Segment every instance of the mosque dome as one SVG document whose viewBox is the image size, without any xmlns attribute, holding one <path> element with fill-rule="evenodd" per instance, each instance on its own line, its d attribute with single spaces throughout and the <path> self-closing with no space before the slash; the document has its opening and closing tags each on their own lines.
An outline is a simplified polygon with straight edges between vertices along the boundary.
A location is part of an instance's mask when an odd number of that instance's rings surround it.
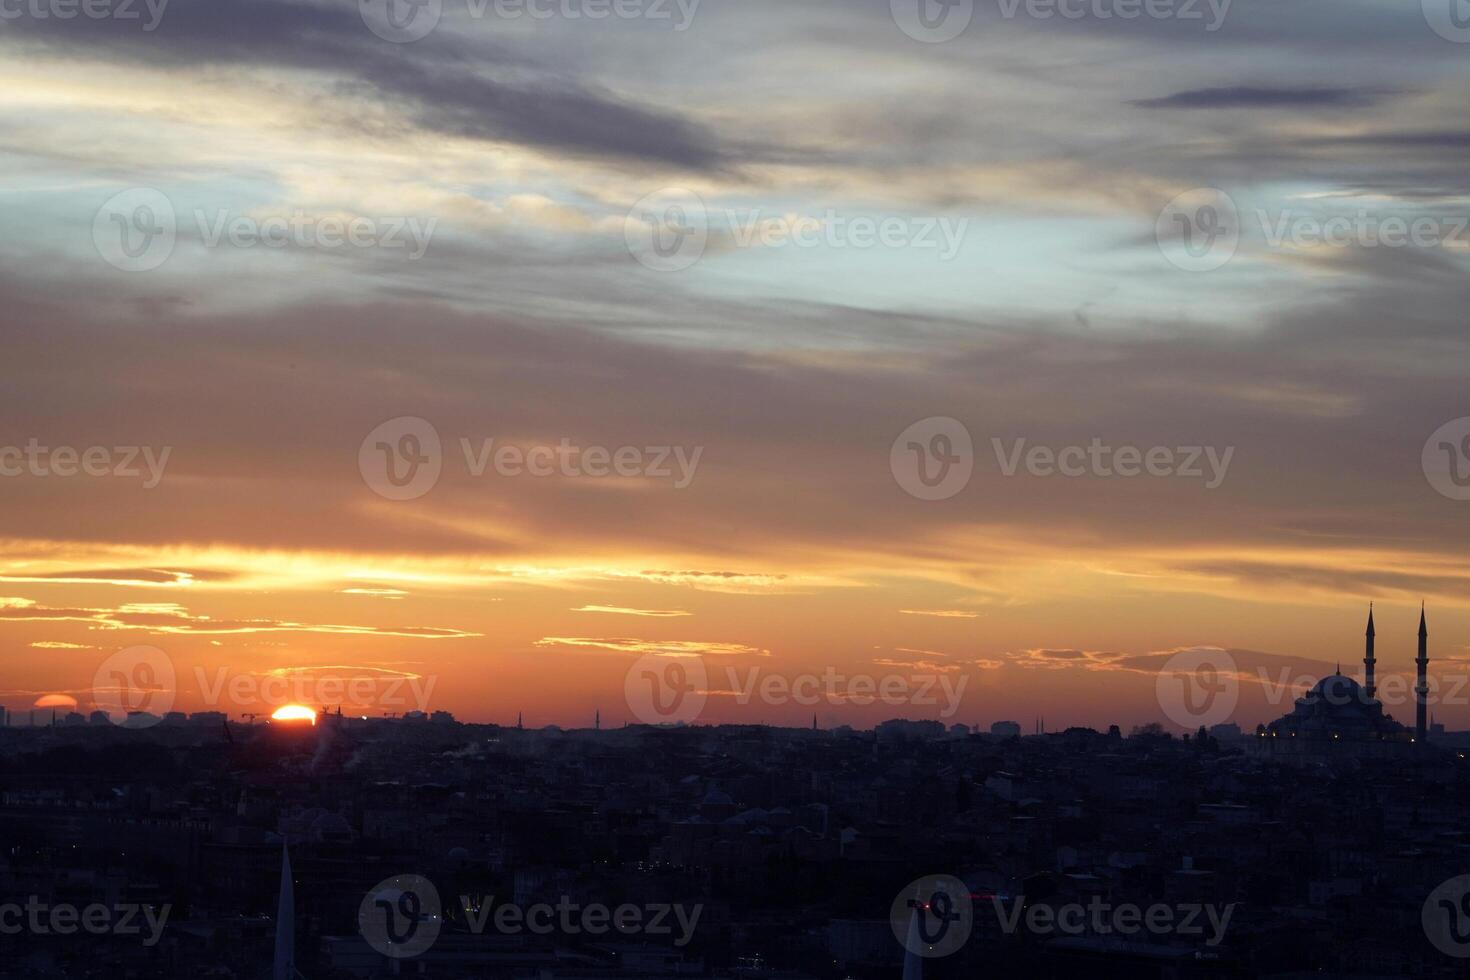
<svg viewBox="0 0 1470 980">
<path fill-rule="evenodd" d="M 1378 740 L 1405 732 L 1404 727 L 1385 714 L 1381 702 L 1369 696 L 1366 689 L 1353 678 L 1336 673 L 1322 678 L 1296 702 L 1291 712 L 1266 727 L 1268 737 L 1300 737 L 1343 740 Z"/>
</svg>

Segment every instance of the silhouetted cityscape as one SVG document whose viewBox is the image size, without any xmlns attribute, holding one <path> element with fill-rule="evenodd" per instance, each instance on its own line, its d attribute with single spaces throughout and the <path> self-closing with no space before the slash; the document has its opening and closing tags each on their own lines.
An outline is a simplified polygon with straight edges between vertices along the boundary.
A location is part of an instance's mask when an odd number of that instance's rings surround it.
<svg viewBox="0 0 1470 980">
<path fill-rule="evenodd" d="M 1469 737 L 1445 732 L 1411 758 L 1278 756 L 1266 735 L 1224 725 L 1175 739 L 1156 726 L 1021 734 L 1019 722 L 998 721 L 989 730 L 895 719 L 870 731 L 708 726 L 537 729 L 461 724 L 445 713 L 370 720 L 325 713 L 315 721 L 240 724 L 211 711 L 134 730 L 73 715 L 0 730 L 0 892 L 12 903 L 0 917 L 0 976 L 8 978 L 269 978 L 275 963 L 312 980 L 405 976 L 432 978 L 755 978 L 807 980 L 1015 975 L 1052 977 L 1463 976 L 1463 967 L 1435 944 L 1425 901 L 1470 853 L 1463 817 L 1470 794 Z"/>
</svg>

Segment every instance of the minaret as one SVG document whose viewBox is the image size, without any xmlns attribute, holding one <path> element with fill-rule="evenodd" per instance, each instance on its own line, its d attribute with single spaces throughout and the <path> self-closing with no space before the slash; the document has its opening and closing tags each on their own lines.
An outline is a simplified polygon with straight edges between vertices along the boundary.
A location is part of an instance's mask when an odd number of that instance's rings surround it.
<svg viewBox="0 0 1470 980">
<path fill-rule="evenodd" d="M 597 709 L 595 713 L 595 730 L 600 731 L 600 709 Z"/>
<path fill-rule="evenodd" d="M 1421 604 L 1421 618 L 1418 637 L 1418 656 L 1416 660 L 1417 678 L 1415 689 L 1416 713 L 1416 741 L 1422 744 L 1427 737 L 1426 714 L 1428 689 L 1427 680 L 1427 642 L 1428 634 L 1424 608 Z"/>
<path fill-rule="evenodd" d="M 907 902 L 912 910 L 909 922 L 902 976 L 903 980 L 923 980 L 923 960 L 919 952 L 923 945 L 922 928 L 921 924 L 922 902 L 917 897 Z"/>
<path fill-rule="evenodd" d="M 1370 612 L 1366 632 L 1366 648 L 1364 662 L 1365 671 L 1364 676 L 1365 680 L 1364 687 L 1367 698 L 1372 701 L 1376 696 L 1375 667 L 1376 669 L 1375 646 L 1376 629 L 1374 623 L 1373 606 L 1370 602 Z"/>
<path fill-rule="evenodd" d="M 517 730 L 523 730 L 523 713 L 518 712 L 517 726 Z"/>
<path fill-rule="evenodd" d="M 288 851 L 283 843 L 281 876 L 276 923 L 274 964 L 272 975 L 273 980 L 296 980 L 295 949 L 295 920 L 294 891 Z"/>
</svg>

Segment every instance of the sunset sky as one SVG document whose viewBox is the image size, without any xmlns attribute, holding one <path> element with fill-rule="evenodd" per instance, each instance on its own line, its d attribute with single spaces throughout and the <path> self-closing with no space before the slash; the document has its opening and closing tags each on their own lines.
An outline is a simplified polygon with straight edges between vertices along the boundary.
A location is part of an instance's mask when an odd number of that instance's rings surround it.
<svg viewBox="0 0 1470 980">
<path fill-rule="evenodd" d="M 1380 673 L 1411 672 L 1420 601 L 1429 603 L 1431 673 L 1447 678 L 1470 669 L 1470 503 L 1437 490 L 1423 463 L 1431 434 L 1470 413 L 1470 47 L 1435 29 L 1435 0 L 1234 0 L 1221 22 L 1179 18 L 1040 17 L 982 0 L 961 34 L 938 44 L 906 34 L 896 0 L 709 0 L 635 18 L 523 17 L 451 0 L 427 36 L 397 44 L 373 31 L 382 1 L 170 0 L 156 19 L 36 17 L 0 19 L 1 447 L 104 447 L 115 470 L 133 446 L 137 475 L 0 475 L 0 702 L 17 711 L 58 692 L 90 711 L 98 666 L 124 648 L 155 646 L 176 666 L 179 710 L 269 711 L 258 704 L 208 698 L 201 677 L 407 677 L 432 688 L 427 705 L 469 720 L 581 726 L 632 720 L 624 679 L 642 654 L 701 660 L 710 675 L 703 720 L 869 726 L 889 716 L 940 717 L 940 705 L 738 703 L 728 674 L 968 677 L 955 722 L 1102 726 L 1162 721 L 1154 675 L 1174 650 L 1220 647 L 1248 673 L 1359 671 L 1368 602 L 1376 600 Z M 1083 446 L 1230 450 L 1223 478 L 1007 473 L 1003 448 Z M 946 499 L 919 499 L 890 460 L 899 433 L 932 417 L 958 420 L 974 441 L 972 479 Z M 1238 211 L 1238 248 L 1218 269 L 1184 269 L 1155 236 L 1173 200 L 1203 187 L 1223 190 Z M 636 448 L 643 466 L 664 452 L 669 475 L 473 472 L 486 439 L 498 447 Z M 393 499 L 371 472 L 378 441 L 402 447 L 403 418 L 424 419 L 440 440 L 437 481 L 413 499 Z M 635 241 L 671 200 L 706 208 L 700 253 L 667 269 Z M 1429 244 L 1280 240 L 1333 219 L 1429 221 Z M 168 250 L 136 263 L 116 237 L 166 218 L 173 211 Z M 1250 686 L 1236 721 L 1250 726 L 1285 712 Z M 1470 727 L 1470 688 L 1434 711 L 1450 727 Z M 327 244 L 355 218 L 368 242 Z M 285 229 L 286 244 L 261 242 L 250 229 Z M 862 224 L 891 229 L 888 241 L 862 241 Z"/>
</svg>

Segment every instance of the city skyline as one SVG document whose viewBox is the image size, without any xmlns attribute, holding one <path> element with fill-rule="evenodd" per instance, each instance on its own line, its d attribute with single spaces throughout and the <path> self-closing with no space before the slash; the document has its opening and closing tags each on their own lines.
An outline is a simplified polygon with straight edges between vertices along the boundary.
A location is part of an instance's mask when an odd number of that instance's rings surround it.
<svg viewBox="0 0 1470 980">
<path fill-rule="evenodd" d="M 531 712 L 531 728 L 587 729 L 631 724 L 738 725 L 869 729 L 893 719 L 931 720 L 985 732 L 996 722 L 1017 722 L 1027 734 L 1049 714 L 999 688 L 1017 671 L 1035 671 L 1043 678 L 1072 668 L 1119 674 L 1134 684 L 1146 683 L 1151 697 L 1136 716 L 1105 716 L 1083 705 L 1042 696 L 1037 703 L 1051 706 L 1049 732 L 1074 727 L 1127 730 L 1157 722 L 1176 732 L 1233 723 L 1245 731 L 1275 718 L 1318 681 L 1348 666 L 1348 677 L 1363 677 L 1369 697 L 1382 701 L 1386 713 L 1413 727 L 1415 709 L 1414 674 L 1402 664 L 1389 635 L 1381 656 L 1375 653 L 1377 607 L 1368 612 L 1367 656 L 1375 656 L 1377 683 L 1367 676 L 1365 659 L 1338 656 L 1333 663 L 1215 647 L 1196 647 L 1132 657 L 1084 651 L 1027 651 L 1032 666 L 1003 662 L 974 673 L 933 660 L 916 668 L 879 660 L 872 670 L 845 672 L 829 664 L 818 672 L 790 674 L 763 660 L 723 662 L 691 651 L 645 653 L 621 674 L 622 689 L 593 704 L 586 717 Z M 388 675 L 343 667 L 257 676 L 241 671 L 188 669 L 154 646 L 137 646 L 112 655 L 95 676 L 121 678 L 117 688 L 51 692 L 26 703 L 9 703 L 7 723 L 47 725 L 66 718 L 109 716 L 115 725 L 134 712 L 156 724 L 165 714 L 221 716 L 238 721 L 266 721 L 276 709 L 302 707 L 369 718 L 426 717 L 438 711 L 468 723 L 523 727 L 527 705 L 519 704 L 508 715 L 491 715 L 473 701 L 465 711 L 437 694 L 440 677 L 398 671 Z M 1428 642 L 1426 709 L 1436 724 L 1453 728 L 1470 694 L 1470 679 L 1451 657 L 1445 664 Z M 1222 684 L 1230 686 L 1229 707 L 1205 711 L 1187 702 Z M 971 690 L 975 678 L 992 675 L 991 689 Z M 669 667 L 680 672 L 674 682 L 660 675 Z M 1101 712 L 1112 711 L 1120 702 L 1103 702 Z M 988 714 L 976 707 L 995 704 Z M 1172 684 L 1190 688 L 1176 694 Z"/>
</svg>

